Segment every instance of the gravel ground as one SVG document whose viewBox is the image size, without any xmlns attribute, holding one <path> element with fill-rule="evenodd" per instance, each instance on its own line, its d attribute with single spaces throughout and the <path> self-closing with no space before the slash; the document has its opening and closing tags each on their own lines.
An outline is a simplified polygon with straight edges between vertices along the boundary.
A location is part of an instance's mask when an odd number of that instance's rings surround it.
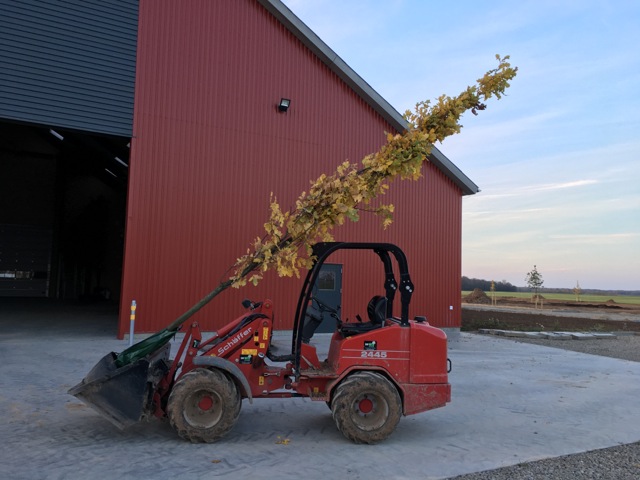
<svg viewBox="0 0 640 480">
<path fill-rule="evenodd" d="M 520 338 L 516 338 L 513 340 L 522 342 L 574 351 L 584 353 L 603 356 L 631 361 L 640 362 L 640 335 L 630 335 L 618 334 L 615 338 L 611 339 L 577 340 L 526 339 Z"/>
<path fill-rule="evenodd" d="M 541 479 L 564 480 L 640 480 L 640 442 L 620 446 L 515 465 L 499 469 L 452 477 L 457 480 L 536 480 Z M 578 340 L 511 339 L 504 337 L 504 341 L 515 341 L 565 349 L 584 353 L 640 362 L 640 334 L 631 336 L 619 336 L 614 339 Z M 639 422 L 638 418 L 629 420 Z"/>
</svg>

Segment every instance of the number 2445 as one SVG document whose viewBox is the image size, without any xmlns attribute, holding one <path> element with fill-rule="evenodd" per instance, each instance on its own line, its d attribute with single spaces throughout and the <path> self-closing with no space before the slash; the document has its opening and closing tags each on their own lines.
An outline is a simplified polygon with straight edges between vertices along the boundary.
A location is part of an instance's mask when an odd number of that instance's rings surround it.
<svg viewBox="0 0 640 480">
<path fill-rule="evenodd" d="M 387 352 L 385 351 L 379 351 L 367 350 L 365 351 L 361 351 L 361 358 L 387 358 Z"/>
</svg>

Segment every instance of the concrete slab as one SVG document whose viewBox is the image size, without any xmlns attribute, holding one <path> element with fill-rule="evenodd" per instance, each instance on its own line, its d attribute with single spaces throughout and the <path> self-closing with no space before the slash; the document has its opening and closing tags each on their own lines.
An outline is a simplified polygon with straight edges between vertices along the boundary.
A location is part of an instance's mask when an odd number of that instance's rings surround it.
<svg viewBox="0 0 640 480">
<path fill-rule="evenodd" d="M 611 339 L 616 338 L 616 335 L 615 334 L 607 333 L 592 333 L 593 337 L 597 339 Z"/>
<path fill-rule="evenodd" d="M 587 340 L 592 339 L 594 338 L 592 334 L 586 333 L 572 332 L 571 335 L 572 339 L 577 340 Z"/>
<path fill-rule="evenodd" d="M 546 338 L 546 336 L 540 332 L 525 332 L 525 338 Z"/>
<path fill-rule="evenodd" d="M 519 331 L 508 330 L 496 329 L 479 329 L 477 333 L 484 334 L 488 334 L 492 335 L 509 337 L 518 338 L 524 338 L 527 336 L 527 332 Z"/>
<path fill-rule="evenodd" d="M 544 331 L 539 332 L 542 338 L 549 339 L 555 339 L 556 335 L 552 332 Z"/>
<path fill-rule="evenodd" d="M 461 333 L 459 340 L 450 344 L 452 403 L 444 408 L 403 418 L 394 434 L 384 443 L 372 446 L 353 445 L 336 430 L 326 404 L 299 398 L 245 401 L 238 423 L 225 439 L 212 445 L 196 445 L 181 441 L 166 422 L 154 421 L 120 431 L 67 393 L 106 352 L 123 350 L 129 342 L 115 339 L 115 321 L 79 314 L 70 317 L 41 311 L 35 319 L 8 315 L 0 309 L 0 407 L 6 415 L 0 425 L 0 437 L 7 439 L 0 453 L 1 477 L 15 479 L 87 479 L 130 479 L 212 478 L 217 476 L 292 479 L 307 478 L 438 479 L 535 460 L 639 441 L 640 397 L 640 363 L 631 362 L 515 342 L 494 337 Z M 326 350 L 328 336 L 318 336 L 314 340 Z"/>
<path fill-rule="evenodd" d="M 526 337 L 526 333 L 527 332 L 506 330 L 505 332 L 504 330 L 504 336 L 514 338 L 524 338 Z"/>
<path fill-rule="evenodd" d="M 543 332 L 539 332 L 543 338 L 554 340 L 571 340 L 571 336 L 562 333 L 542 331 Z"/>
</svg>

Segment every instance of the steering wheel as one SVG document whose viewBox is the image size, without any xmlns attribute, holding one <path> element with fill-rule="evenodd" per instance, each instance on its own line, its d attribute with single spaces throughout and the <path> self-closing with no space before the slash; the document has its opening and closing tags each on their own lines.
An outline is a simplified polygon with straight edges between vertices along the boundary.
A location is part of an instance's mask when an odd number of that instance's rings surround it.
<svg viewBox="0 0 640 480">
<path fill-rule="evenodd" d="M 338 313 L 338 310 L 335 309 L 329 306 L 314 296 L 313 298 L 312 296 L 312 301 L 314 301 L 317 303 L 321 310 L 327 311 L 333 315 Z"/>
<path fill-rule="evenodd" d="M 317 305 L 321 315 L 326 311 L 330 313 L 330 316 L 336 320 L 337 326 L 340 329 L 342 325 L 342 322 L 339 316 L 339 308 L 335 309 L 326 304 L 314 296 L 313 295 L 312 299 Z"/>
</svg>

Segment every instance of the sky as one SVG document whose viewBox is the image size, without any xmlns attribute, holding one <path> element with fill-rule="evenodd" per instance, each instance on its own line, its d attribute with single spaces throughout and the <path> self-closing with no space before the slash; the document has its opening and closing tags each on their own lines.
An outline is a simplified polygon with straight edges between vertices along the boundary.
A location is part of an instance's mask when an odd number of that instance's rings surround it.
<svg viewBox="0 0 640 480">
<path fill-rule="evenodd" d="M 525 275 L 536 266 L 544 281 L 544 287 L 595 289 L 640 290 L 640 0 L 482 0 L 283 0 L 286 5 L 379 94 L 401 113 L 413 108 L 418 101 L 435 99 L 442 94 L 456 95 L 497 64 L 495 54 L 508 55 L 519 72 L 503 100 L 489 100 L 487 111 L 464 116 L 462 132 L 437 147 L 481 189 L 481 193 L 463 198 L 462 275 L 526 286 Z"/>
</svg>

